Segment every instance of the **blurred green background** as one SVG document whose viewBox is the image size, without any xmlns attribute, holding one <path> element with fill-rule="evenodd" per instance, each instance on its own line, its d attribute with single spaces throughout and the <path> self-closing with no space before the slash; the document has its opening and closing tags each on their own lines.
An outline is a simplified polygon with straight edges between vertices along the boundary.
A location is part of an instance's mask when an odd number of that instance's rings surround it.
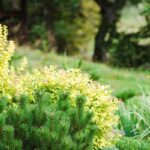
<svg viewBox="0 0 150 150">
<path fill-rule="evenodd" d="M 116 146 L 119 150 L 150 150 L 150 120 L 149 116 L 150 112 L 150 106 L 150 0 L 41 0 L 0 0 L 0 24 L 4 24 L 8 26 L 10 34 L 9 33 L 9 38 L 14 40 L 16 44 L 16 50 L 11 62 L 10 63 L 16 66 L 21 62 L 25 55 L 28 59 L 28 71 L 35 67 L 36 68 L 41 68 L 44 66 L 56 65 L 60 68 L 66 69 L 69 68 L 79 68 L 84 72 L 88 73 L 91 79 L 105 85 L 109 85 L 112 90 L 112 94 L 117 97 L 122 104 L 117 113 L 120 120 L 118 127 L 125 137 L 120 139 Z"/>
</svg>

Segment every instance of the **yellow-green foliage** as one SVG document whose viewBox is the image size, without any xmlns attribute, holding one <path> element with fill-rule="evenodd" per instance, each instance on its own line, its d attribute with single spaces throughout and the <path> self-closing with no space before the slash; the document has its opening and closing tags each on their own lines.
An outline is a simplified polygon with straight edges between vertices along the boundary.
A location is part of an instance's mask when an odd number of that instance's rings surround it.
<svg viewBox="0 0 150 150">
<path fill-rule="evenodd" d="M 94 144 L 94 149 L 97 149 L 101 147 L 108 146 L 113 138 L 113 124 L 117 122 L 117 118 L 115 117 L 114 112 L 116 109 L 117 103 L 115 99 L 110 95 L 110 91 L 108 87 L 100 85 L 99 83 L 92 81 L 88 75 L 83 73 L 78 69 L 61 70 L 54 67 L 46 67 L 40 70 L 34 69 L 30 73 L 24 70 L 26 63 L 26 59 L 20 68 L 15 68 L 15 70 L 12 66 L 10 70 L 8 67 L 8 62 L 12 55 L 14 47 L 13 44 L 7 41 L 7 32 L 6 27 L 1 27 L 0 38 L 1 55 L 0 60 L 0 77 L 2 82 L 0 86 L 0 92 L 10 97 L 10 102 L 13 103 L 12 96 L 18 96 L 23 93 L 26 93 L 30 95 L 31 101 L 33 96 L 36 89 L 43 88 L 50 92 L 54 102 L 57 100 L 58 92 L 62 90 L 70 92 L 72 101 L 72 105 L 74 105 L 74 100 L 75 96 L 81 94 L 87 96 L 87 102 L 85 108 L 90 110 L 94 112 L 94 120 L 98 126 L 99 130 L 95 139 Z M 5 75 L 8 80 L 3 80 Z"/>
<path fill-rule="evenodd" d="M 8 41 L 7 38 L 7 27 L 5 26 L 0 25 L 0 91 L 2 91 L 4 93 L 7 87 L 7 85 L 9 81 L 9 76 L 8 74 L 9 70 L 8 66 L 9 68 L 9 60 L 10 60 L 14 50 L 14 43 L 12 41 Z"/>
</svg>

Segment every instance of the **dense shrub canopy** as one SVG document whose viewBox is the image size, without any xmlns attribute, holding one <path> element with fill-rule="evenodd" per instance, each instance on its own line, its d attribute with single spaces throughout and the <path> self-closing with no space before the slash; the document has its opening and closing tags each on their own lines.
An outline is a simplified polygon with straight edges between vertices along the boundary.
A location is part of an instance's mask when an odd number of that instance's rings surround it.
<svg viewBox="0 0 150 150">
<path fill-rule="evenodd" d="M 6 80 L 1 80 L 2 84 L 0 85 L 1 93 L 9 98 L 9 100 L 13 105 L 17 105 L 15 100 L 12 98 L 22 95 L 22 93 L 29 95 L 29 102 L 35 102 L 34 96 L 37 89 L 45 90 L 51 94 L 51 99 L 55 104 L 58 99 L 60 91 L 69 92 L 70 96 L 71 105 L 75 107 L 75 99 L 77 95 L 82 95 L 86 96 L 87 101 L 85 105 L 85 110 L 89 109 L 94 112 L 93 120 L 98 126 L 98 130 L 95 137 L 94 142 L 94 148 L 96 149 L 110 144 L 113 138 L 114 138 L 113 133 L 113 123 L 117 123 L 117 119 L 114 114 L 114 112 L 116 109 L 116 100 L 111 96 L 109 88 L 93 81 L 90 78 L 87 74 L 83 74 L 80 70 L 76 69 L 64 70 L 59 70 L 54 67 L 46 67 L 40 70 L 34 69 L 30 72 L 24 70 L 26 64 L 26 60 L 22 65 L 16 69 L 8 66 L 8 62 L 0 67 L 0 72 L 3 70 L 6 72 L 6 77 L 5 75 Z M 9 54 L 9 49 L 4 47 L 0 42 L 1 51 L 4 53 L 0 59 L 3 60 L 4 54 L 7 53 L 10 59 L 12 53 Z M 4 37 L 3 26 L 0 33 L 1 37 Z M 0 78 L 4 79 L 3 76 L 4 75 L 0 74 Z M 5 40 L 7 41 L 7 37 Z"/>
</svg>

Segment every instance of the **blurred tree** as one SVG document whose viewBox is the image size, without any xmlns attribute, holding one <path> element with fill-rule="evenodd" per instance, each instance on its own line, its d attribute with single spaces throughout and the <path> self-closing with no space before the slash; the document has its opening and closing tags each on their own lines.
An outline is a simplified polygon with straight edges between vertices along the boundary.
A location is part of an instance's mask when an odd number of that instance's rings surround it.
<svg viewBox="0 0 150 150">
<path fill-rule="evenodd" d="M 96 61 L 105 61 L 106 57 L 106 52 L 108 48 L 108 45 L 110 45 L 114 37 L 118 36 L 116 24 L 117 22 L 120 18 L 121 14 L 121 10 L 123 9 L 127 2 L 130 2 L 136 4 L 142 1 L 140 0 L 95 0 L 95 1 L 101 9 L 100 13 L 101 17 L 101 23 L 99 27 L 99 30 L 96 36 L 95 41 L 95 47 L 93 56 L 93 60 Z M 149 3 L 148 0 L 147 1 L 147 3 Z"/>
<path fill-rule="evenodd" d="M 46 27 L 49 31 L 50 35 L 49 37 L 53 36 L 53 40 L 57 49 L 57 52 L 60 53 L 64 52 L 68 43 L 68 39 L 70 39 L 70 34 L 74 29 L 74 21 L 76 17 L 77 19 L 77 15 L 79 12 L 79 4 L 80 0 L 70 0 L 68 1 L 64 0 L 58 1 L 60 0 L 50 0 L 52 1 L 46 0 L 41 1 L 39 0 L 30 0 L 29 6 L 30 16 L 30 20 L 33 22 L 30 22 L 30 27 L 35 26 L 35 24 L 41 24 L 41 22 L 45 24 L 45 29 Z M 35 15 L 36 13 L 36 17 Z"/>
<path fill-rule="evenodd" d="M 11 29 L 10 29 L 12 33 L 13 33 L 18 33 L 22 34 L 22 36 L 21 37 L 25 36 L 26 33 L 25 32 L 26 27 L 27 23 L 27 4 L 28 0 L 0 0 L 0 23 L 3 24 L 8 25 L 6 26 L 11 26 Z M 21 28 L 20 32 L 18 31 L 19 32 L 17 32 L 18 28 L 19 27 Z M 20 38 L 21 41 L 22 38 Z"/>
<path fill-rule="evenodd" d="M 60 40 L 61 42 L 58 41 L 58 52 L 62 52 L 66 51 L 67 53 L 71 54 L 83 51 L 88 48 L 85 46 L 88 45 L 88 44 L 96 33 L 97 27 L 99 23 L 99 9 L 93 0 L 78 0 L 78 3 L 76 0 L 76 5 L 74 7 L 76 8 L 70 8 L 73 10 L 67 11 L 68 10 L 63 10 L 64 13 L 65 11 L 73 13 L 73 16 L 67 17 L 67 18 L 61 15 L 60 14 L 61 18 L 57 20 L 54 26 L 55 26 L 55 32 L 58 40 Z M 73 12 L 76 11 L 76 13 Z"/>
<path fill-rule="evenodd" d="M 96 33 L 96 30 L 99 23 L 99 7 L 95 4 L 94 0 L 60 0 L 50 0 L 52 1 L 46 0 L 41 1 L 39 0 L 30 0 L 29 5 L 29 9 L 30 21 L 32 21 L 32 23 L 30 23 L 30 27 L 34 26 L 36 24 L 40 24 L 44 22 L 45 22 L 46 26 L 50 32 L 53 36 L 54 41 L 58 53 L 62 53 L 67 52 L 67 54 L 72 54 L 87 48 L 86 46 L 89 41 L 93 38 Z"/>
<path fill-rule="evenodd" d="M 142 15 L 145 16 L 145 25 L 139 28 L 139 30 L 135 32 L 130 33 L 124 32 L 116 32 L 116 36 L 112 34 L 109 38 L 108 42 L 105 41 L 106 44 L 107 42 L 107 47 L 104 48 L 109 48 L 109 51 L 108 51 L 104 53 L 109 53 L 109 61 L 112 64 L 123 67 L 138 67 L 149 68 L 150 60 L 150 38 L 149 40 L 150 34 L 150 22 L 149 13 L 150 13 L 149 9 L 150 3 L 147 1 L 149 0 L 143 0 L 141 4 L 140 2 L 141 9 L 141 11 L 140 9 Z M 139 1 L 131 1 L 135 3 L 136 2 L 137 3 Z"/>
</svg>

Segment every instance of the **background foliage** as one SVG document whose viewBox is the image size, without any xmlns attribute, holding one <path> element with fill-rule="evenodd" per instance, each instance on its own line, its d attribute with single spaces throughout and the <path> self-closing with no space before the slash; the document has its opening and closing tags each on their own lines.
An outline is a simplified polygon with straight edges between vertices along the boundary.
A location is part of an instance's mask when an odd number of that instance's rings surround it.
<svg viewBox="0 0 150 150">
<path fill-rule="evenodd" d="M 54 149 L 62 149 L 63 146 L 69 149 L 86 149 L 102 149 L 106 150 L 149 149 L 150 139 L 149 95 L 150 85 L 150 76 L 149 72 L 150 64 L 150 4 L 149 0 L 67 0 L 45 0 L 41 1 L 37 0 L 28 0 L 28 4 L 26 0 L 0 0 L 0 23 L 9 25 L 10 31 L 10 38 L 14 37 L 18 42 L 19 46 L 22 44 L 38 48 L 40 51 L 36 51 L 30 48 L 24 47 L 17 48 L 17 52 L 13 56 L 14 50 L 14 43 L 7 39 L 7 28 L 0 25 L 0 95 L 2 103 L 0 105 L 0 124 L 1 128 L 0 149 L 7 149 L 12 146 L 15 149 L 22 149 L 23 146 L 27 149 L 43 149 L 48 149 L 53 145 Z M 84 61 L 91 60 L 106 63 L 104 64 Z M 114 89 L 111 93 L 109 86 L 103 86 L 102 84 L 109 85 Z M 52 131 L 48 131 L 51 126 L 55 126 Z M 69 57 L 65 55 L 75 55 L 76 57 Z M 30 58 L 29 63 L 24 56 Z M 117 97 L 119 101 L 114 98 L 111 94 Z M 60 67 L 51 66 L 56 64 Z M 60 145 L 54 144 L 59 141 Z M 114 68 L 116 67 L 127 67 L 125 68 Z M 35 145 L 30 142 L 33 140 Z M 48 51 L 56 51 L 50 53 Z M 61 124 L 57 123 L 61 120 Z M 61 132 L 63 128 L 65 132 Z M 64 56 L 56 54 L 63 54 Z"/>
<path fill-rule="evenodd" d="M 21 43 L 29 43 L 33 46 L 47 52 L 51 50 L 55 50 L 58 54 L 80 55 L 85 58 L 93 56 L 94 61 L 108 62 L 111 64 L 121 67 L 135 67 L 148 66 L 149 62 L 149 56 L 150 42 L 149 38 L 150 34 L 149 29 L 150 24 L 149 13 L 149 0 L 121 0 L 123 1 L 116 0 L 112 1 L 94 0 L 68 0 L 70 1 L 62 0 L 61 1 L 55 0 L 50 1 L 46 0 L 41 1 L 37 0 L 29 0 L 27 4 L 23 3 L 26 7 L 24 16 L 25 20 L 24 20 L 22 25 L 19 25 L 19 20 L 17 24 L 17 17 L 6 18 L 2 19 L 5 23 L 9 25 L 13 25 L 12 31 L 15 33 L 20 32 L 19 38 Z M 9 7 L 15 10 L 24 9 L 20 5 L 20 1 L 11 1 L 7 0 L 3 2 L 3 7 L 1 6 L 4 10 L 10 11 Z M 11 12 L 6 13 L 7 16 L 11 15 Z M 139 24 L 135 23 L 139 21 Z M 21 28 L 24 30 L 19 30 Z"/>
</svg>

